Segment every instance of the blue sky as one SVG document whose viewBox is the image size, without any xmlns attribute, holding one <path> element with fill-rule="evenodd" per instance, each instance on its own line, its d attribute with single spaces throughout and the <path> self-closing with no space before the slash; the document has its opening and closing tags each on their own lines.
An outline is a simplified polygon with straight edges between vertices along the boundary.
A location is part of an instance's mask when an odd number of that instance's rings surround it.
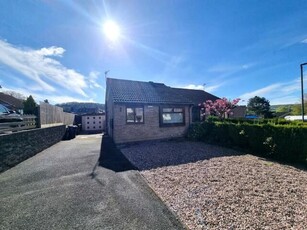
<svg viewBox="0 0 307 230">
<path fill-rule="evenodd" d="M 145 81 L 162 82 L 169 86 L 199 89 L 203 89 L 220 97 L 239 98 L 246 101 L 256 95 L 265 97 L 275 104 L 299 103 L 300 99 L 300 64 L 307 61 L 307 1 L 303 0 L 262 0 L 209 0 L 194 1 L 188 0 L 152 0 L 102 1 L 13 0 L 0 2 L 0 83 L 3 91 L 14 90 L 27 96 L 32 94 L 37 101 L 48 99 L 52 104 L 71 101 L 88 101 L 104 103 L 105 93 L 105 84 L 104 71 L 109 70 L 108 77 Z M 117 41 L 110 41 L 103 32 L 103 23 L 111 19 L 120 26 L 121 35 Z"/>
</svg>

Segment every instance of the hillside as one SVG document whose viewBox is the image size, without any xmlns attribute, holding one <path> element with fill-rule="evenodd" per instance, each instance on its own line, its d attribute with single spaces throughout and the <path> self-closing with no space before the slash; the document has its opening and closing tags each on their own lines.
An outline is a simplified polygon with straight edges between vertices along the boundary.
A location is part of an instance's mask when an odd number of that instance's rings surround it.
<svg viewBox="0 0 307 230">
<path fill-rule="evenodd" d="M 275 111 L 281 109 L 290 108 L 290 109 L 296 104 L 283 104 L 281 105 L 271 105 L 270 107 L 271 111 Z"/>
<path fill-rule="evenodd" d="M 65 112 L 73 113 L 81 115 L 81 114 L 100 113 L 105 111 L 105 104 L 86 102 L 69 102 L 67 103 L 63 103 L 55 105 L 61 107 L 62 107 Z"/>
</svg>

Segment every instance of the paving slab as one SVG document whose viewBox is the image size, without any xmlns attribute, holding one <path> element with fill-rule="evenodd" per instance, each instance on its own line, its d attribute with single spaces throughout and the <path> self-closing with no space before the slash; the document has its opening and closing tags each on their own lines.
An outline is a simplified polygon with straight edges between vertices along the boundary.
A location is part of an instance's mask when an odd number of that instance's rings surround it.
<svg viewBox="0 0 307 230">
<path fill-rule="evenodd" d="M 119 152 L 110 150 L 110 139 L 106 137 L 104 145 L 102 135 L 81 135 L 72 140 L 60 142 L 1 174 L 0 175 L 0 229 L 134 229 L 183 229 L 182 225 L 150 188 L 142 177 Z"/>
</svg>

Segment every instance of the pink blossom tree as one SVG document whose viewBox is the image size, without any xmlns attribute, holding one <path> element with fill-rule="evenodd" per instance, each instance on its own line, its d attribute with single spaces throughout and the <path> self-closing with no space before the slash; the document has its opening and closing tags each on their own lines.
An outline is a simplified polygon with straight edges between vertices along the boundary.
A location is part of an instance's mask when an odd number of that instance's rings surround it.
<svg viewBox="0 0 307 230">
<path fill-rule="evenodd" d="M 221 119 L 227 118 L 230 113 L 231 115 L 231 110 L 235 108 L 239 102 L 240 100 L 239 98 L 232 100 L 232 101 L 225 98 L 221 98 L 223 99 L 218 99 L 213 102 L 212 100 L 208 100 L 202 104 L 200 104 L 198 105 L 202 107 L 202 116 L 207 115 L 212 115 L 217 116 Z"/>
</svg>

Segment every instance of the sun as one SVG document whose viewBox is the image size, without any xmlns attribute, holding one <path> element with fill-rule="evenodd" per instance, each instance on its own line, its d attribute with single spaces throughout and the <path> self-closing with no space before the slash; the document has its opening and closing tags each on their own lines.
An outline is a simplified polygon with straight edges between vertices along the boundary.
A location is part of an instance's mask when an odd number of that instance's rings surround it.
<svg viewBox="0 0 307 230">
<path fill-rule="evenodd" d="M 113 21 L 109 21 L 105 22 L 103 26 L 103 30 L 107 38 L 111 41 L 113 41 L 113 42 L 118 40 L 120 36 L 120 29 L 118 25 L 118 24 Z"/>
</svg>

